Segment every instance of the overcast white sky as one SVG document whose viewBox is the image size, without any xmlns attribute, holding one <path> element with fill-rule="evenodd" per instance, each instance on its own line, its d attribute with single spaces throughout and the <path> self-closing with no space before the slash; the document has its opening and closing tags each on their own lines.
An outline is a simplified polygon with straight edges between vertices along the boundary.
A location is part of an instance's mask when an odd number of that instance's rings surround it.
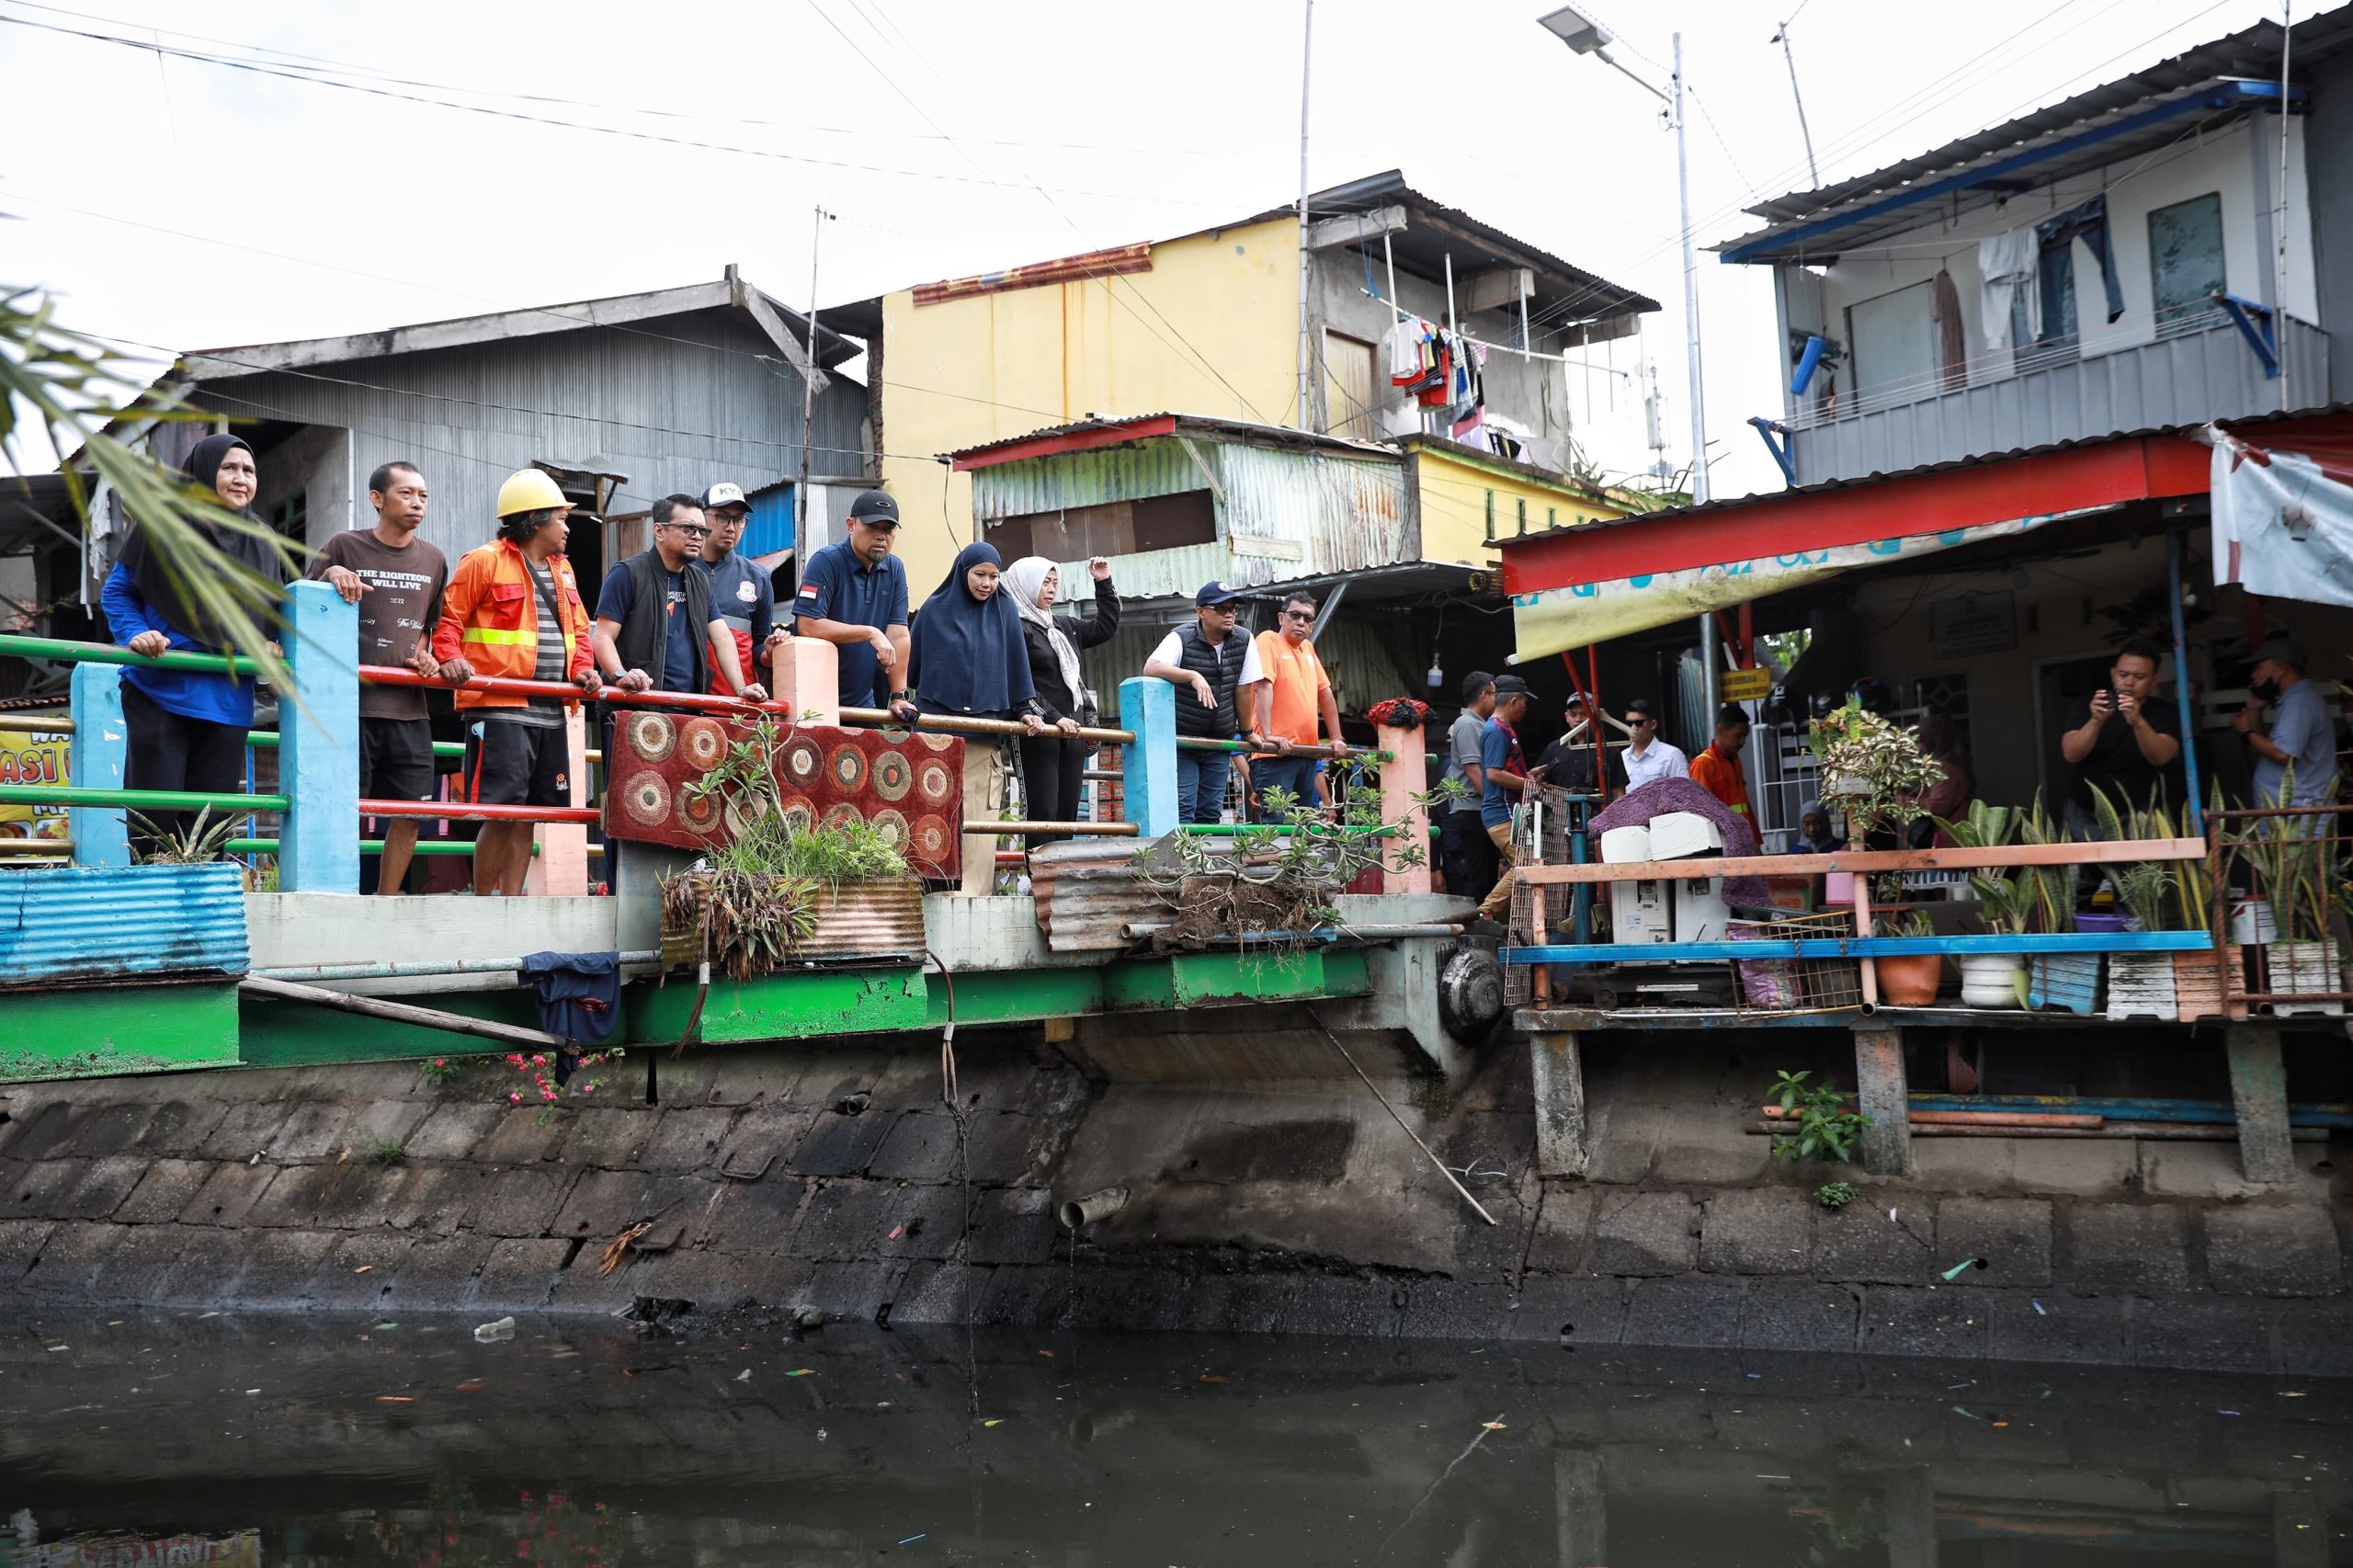
<svg viewBox="0 0 2353 1568">
<path fill-rule="evenodd" d="M 808 299 L 813 205 L 830 209 L 817 293 L 823 301 L 1197 228 L 1291 200 L 1299 184 L 1301 0 L 1191 0 L 1181 6 L 1003 0 L 782 0 L 762 5 L 347 0 L 335 4 L 0 0 L 0 284 L 50 287 L 71 325 L 181 350 L 319 335 L 713 279 L 731 260 L 769 293 L 797 305 Z M 1642 89 L 1537 28 L 1552 0 L 1324 0 L 1316 6 L 1309 178 L 1317 187 L 1399 166 L 1418 189 L 1664 303 L 1645 336 L 1667 388 L 1674 455 L 1688 449 L 1673 143 Z M 2256 0 L 1989 0 L 1963 8 L 1854 0 L 1607 0 L 1595 6 L 1629 68 L 1663 81 L 1676 28 L 1700 110 L 1691 122 L 1693 201 L 1702 244 L 1751 228 L 1745 201 L 1811 186 L 1775 23 L 1787 15 L 1824 180 L 1865 172 L 2279 12 Z M 1779 410 L 1769 276 L 1699 258 L 1710 430 L 1719 496 L 1779 484 L 1745 418 Z M 331 73 L 358 92 L 41 30 L 108 32 L 173 49 Z M 680 145 L 444 108 L 445 100 L 739 149 Z M 1639 465 L 1643 453 L 1603 453 L 1609 467 Z"/>
</svg>

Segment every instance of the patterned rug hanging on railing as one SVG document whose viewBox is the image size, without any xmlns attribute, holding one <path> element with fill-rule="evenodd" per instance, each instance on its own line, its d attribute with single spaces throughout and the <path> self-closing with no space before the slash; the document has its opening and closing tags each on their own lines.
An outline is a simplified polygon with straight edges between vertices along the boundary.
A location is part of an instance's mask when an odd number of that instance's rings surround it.
<svg viewBox="0 0 2353 1568">
<path fill-rule="evenodd" d="M 932 733 L 797 725 L 780 734 L 773 748 L 776 797 L 789 822 L 864 820 L 893 836 L 920 877 L 951 880 L 961 877 L 962 739 Z M 605 831 L 619 839 L 701 850 L 729 842 L 739 825 L 736 809 L 712 795 L 697 799 L 688 788 L 724 757 L 731 744 L 751 733 L 749 724 L 707 716 L 637 710 L 615 716 L 606 765 Z"/>
</svg>

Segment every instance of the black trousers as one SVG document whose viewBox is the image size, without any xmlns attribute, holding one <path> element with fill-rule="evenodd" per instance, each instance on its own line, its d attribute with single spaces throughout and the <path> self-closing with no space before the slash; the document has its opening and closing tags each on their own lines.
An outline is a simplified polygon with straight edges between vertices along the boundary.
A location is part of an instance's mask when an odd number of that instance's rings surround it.
<svg viewBox="0 0 2353 1568">
<path fill-rule="evenodd" d="M 127 681 L 121 687 L 127 742 L 125 782 L 128 789 L 236 793 L 245 790 L 246 727 L 188 718 L 162 708 Z M 129 823 L 134 851 L 148 856 L 189 829 L 199 813 L 193 812 L 153 810 L 137 813 Z M 232 815 L 215 809 L 205 820 L 208 829 Z"/>
<path fill-rule="evenodd" d="M 1031 821 L 1072 821 L 1077 818 L 1088 744 L 1050 732 L 1042 736 L 1020 738 L 1018 745 L 1026 793 L 1026 813 Z M 1069 835 L 1030 836 L 1027 845 L 1030 849 Z"/>
<path fill-rule="evenodd" d="M 1449 894 L 1483 901 L 1494 886 L 1499 870 L 1499 857 L 1477 811 L 1448 811 L 1441 820 L 1440 861 Z"/>
</svg>

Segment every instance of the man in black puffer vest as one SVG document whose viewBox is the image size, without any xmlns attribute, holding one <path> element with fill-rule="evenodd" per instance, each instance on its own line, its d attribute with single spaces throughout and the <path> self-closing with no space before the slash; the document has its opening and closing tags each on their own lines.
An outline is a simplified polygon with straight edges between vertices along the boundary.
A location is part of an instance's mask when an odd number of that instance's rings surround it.
<svg viewBox="0 0 2353 1568">
<path fill-rule="evenodd" d="M 710 531 L 694 498 L 676 494 L 656 502 L 650 515 L 654 543 L 650 549 L 612 567 L 600 588 L 594 640 L 597 663 L 607 681 L 621 692 L 704 690 L 706 649 L 716 660 L 727 690 L 751 702 L 766 701 L 765 687 L 744 677 L 733 634 L 710 609 L 708 575 L 688 566 Z"/>
<path fill-rule="evenodd" d="M 1143 673 L 1176 685 L 1176 726 L 1178 735 L 1263 743 L 1263 737 L 1240 728 L 1251 715 L 1237 712 L 1237 691 L 1252 689 L 1260 677 L 1254 641 L 1246 634 L 1236 635 L 1239 594 L 1218 581 L 1201 587 L 1196 598 L 1197 625 L 1170 632 L 1147 659 Z M 1176 755 L 1179 821 L 1186 824 L 1217 824 L 1221 819 L 1231 760 L 1229 752 L 1180 748 Z"/>
</svg>

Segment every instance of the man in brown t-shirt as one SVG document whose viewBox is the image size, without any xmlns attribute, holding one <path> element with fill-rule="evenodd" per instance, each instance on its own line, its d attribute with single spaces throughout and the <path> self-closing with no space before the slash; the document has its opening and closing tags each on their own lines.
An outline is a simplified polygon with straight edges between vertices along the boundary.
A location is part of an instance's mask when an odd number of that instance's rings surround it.
<svg viewBox="0 0 2353 1568">
<path fill-rule="evenodd" d="M 440 670 L 431 653 L 431 636 L 448 579 L 447 559 L 438 548 L 415 537 L 426 517 L 428 492 L 420 472 L 406 462 L 393 461 L 376 469 L 369 481 L 369 498 L 379 518 L 373 529 L 341 532 L 326 542 L 310 575 L 325 580 L 358 608 L 359 664 L 410 668 L 429 676 Z M 359 693 L 359 793 L 363 800 L 432 800 L 437 788 L 426 694 L 418 687 L 362 683 Z M 377 892 L 388 895 L 402 892 L 417 836 L 417 818 L 388 818 Z"/>
</svg>

